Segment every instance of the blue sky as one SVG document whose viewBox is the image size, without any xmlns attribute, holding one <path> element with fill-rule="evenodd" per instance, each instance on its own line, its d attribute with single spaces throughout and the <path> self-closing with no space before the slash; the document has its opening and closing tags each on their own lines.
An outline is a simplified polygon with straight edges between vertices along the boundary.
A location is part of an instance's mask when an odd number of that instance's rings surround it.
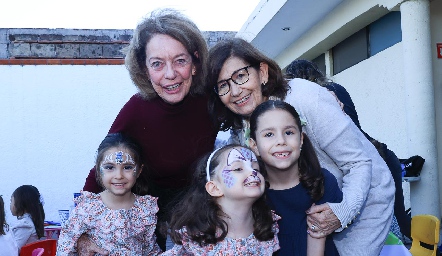
<svg viewBox="0 0 442 256">
<path fill-rule="evenodd" d="M 23 0 L 21 1 L 7 1 L 2 4 L 2 13 L 0 16 L 0 28 L 66 28 L 89 29 L 133 29 L 141 18 L 154 9 L 164 7 L 170 7 L 181 11 L 194 21 L 202 31 L 238 31 L 258 4 L 259 0 L 167 0 L 125 0 L 116 2 L 112 1 L 94 0 L 80 0 L 64 2 L 53 0 Z"/>
</svg>

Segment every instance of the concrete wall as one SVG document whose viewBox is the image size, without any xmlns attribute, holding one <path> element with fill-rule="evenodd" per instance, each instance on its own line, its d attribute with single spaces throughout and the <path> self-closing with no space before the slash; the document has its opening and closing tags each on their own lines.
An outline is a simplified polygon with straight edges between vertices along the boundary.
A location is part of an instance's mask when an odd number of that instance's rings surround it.
<svg viewBox="0 0 442 256">
<path fill-rule="evenodd" d="M 438 59 L 436 53 L 436 43 L 442 43 L 442 35 L 441 31 L 442 19 L 442 1 L 432 1 L 430 5 L 430 11 L 431 17 L 430 21 L 432 38 L 431 39 L 431 45 L 433 61 L 433 78 L 435 102 L 436 116 L 436 130 L 439 131 L 437 135 L 438 149 L 438 165 L 440 169 L 442 166 L 442 59 Z M 442 188 L 442 175 L 439 175 L 439 188 Z M 442 189 L 439 189 L 440 198 L 442 198 Z M 440 202 L 440 209 L 442 209 L 442 202 Z"/>
<path fill-rule="evenodd" d="M 20 185 L 31 184 L 37 187 L 43 195 L 45 202 L 46 219 L 58 221 L 57 209 L 69 209 L 72 202 L 73 193 L 81 190 L 88 172 L 93 165 L 96 148 L 107 132 L 120 109 L 136 90 L 129 77 L 125 67 L 121 65 L 107 66 L 4 66 L 0 65 L 0 90 L 1 94 L 0 109 L 0 149 L 2 153 L 2 177 L 0 181 L 0 191 L 6 203 L 7 221 L 13 221 L 9 208 L 10 195 Z"/>
<path fill-rule="evenodd" d="M 108 29 L 104 30 L 94 29 L 11 29 L 4 28 L 0 30 L 0 59 L 15 58 L 122 58 L 124 57 L 121 51 L 123 47 L 127 46 L 132 36 L 133 30 L 124 30 Z"/>
<path fill-rule="evenodd" d="M 21 58 L 53 58 L 57 59 L 70 58 L 92 59 L 95 58 L 116 58 L 121 60 L 124 56 L 121 50 L 129 44 L 133 31 L 128 29 L 124 30 L 108 29 L 24 29 L 0 28 L 0 59 Z M 224 38 L 233 37 L 236 32 L 228 31 L 203 31 L 202 33 L 206 41 L 209 48 Z"/>
</svg>

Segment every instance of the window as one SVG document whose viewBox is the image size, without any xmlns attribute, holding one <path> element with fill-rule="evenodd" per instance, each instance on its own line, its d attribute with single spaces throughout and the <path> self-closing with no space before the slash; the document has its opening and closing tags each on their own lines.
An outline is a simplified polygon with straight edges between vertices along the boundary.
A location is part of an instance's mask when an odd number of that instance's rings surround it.
<svg viewBox="0 0 442 256">
<path fill-rule="evenodd" d="M 332 49 L 333 53 L 333 69 L 334 75 L 368 58 L 368 41 L 367 28 L 364 28 L 349 37 L 337 45 Z"/>
<path fill-rule="evenodd" d="M 332 48 L 333 58 L 333 74 L 336 74 L 392 46 L 402 40 L 401 23 L 401 17 L 400 12 L 396 11 L 387 14 L 344 40 Z"/>
<path fill-rule="evenodd" d="M 402 38 L 401 27 L 401 16 L 400 12 L 396 11 L 397 12 L 391 12 L 374 22 L 368 26 L 369 30 L 369 55 L 370 57 L 378 53 L 399 42 L 401 42 Z"/>
<path fill-rule="evenodd" d="M 326 74 L 325 56 L 325 55 L 326 54 L 322 54 L 320 55 L 311 61 L 317 65 L 319 70 L 324 74 Z"/>
</svg>

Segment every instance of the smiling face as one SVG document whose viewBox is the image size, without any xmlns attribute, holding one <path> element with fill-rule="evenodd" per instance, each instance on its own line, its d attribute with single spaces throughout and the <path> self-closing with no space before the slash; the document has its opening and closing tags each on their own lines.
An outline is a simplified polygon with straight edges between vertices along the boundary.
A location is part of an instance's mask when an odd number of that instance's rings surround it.
<svg viewBox="0 0 442 256">
<path fill-rule="evenodd" d="M 247 69 L 249 76 L 248 81 L 243 84 L 238 85 L 230 80 L 228 82 L 230 85 L 230 91 L 226 94 L 222 96 L 219 96 L 223 104 L 233 112 L 245 117 L 249 116 L 258 105 L 264 101 L 261 88 L 261 84 L 268 81 L 267 70 L 268 66 L 263 62 L 259 67 L 250 67 Z M 219 74 L 217 82 L 230 79 L 234 72 L 250 65 L 240 58 L 236 57 L 230 57 L 225 61 Z"/>
<path fill-rule="evenodd" d="M 215 182 L 223 196 L 230 199 L 252 199 L 253 202 L 260 197 L 264 192 L 265 186 L 264 178 L 259 171 L 259 165 L 256 157 L 254 153 L 248 149 L 240 147 L 227 150 L 220 155 L 220 164 L 215 169 L 215 174 L 212 182 Z"/>
<path fill-rule="evenodd" d="M 262 159 L 265 163 L 267 172 L 284 171 L 291 171 L 298 172 L 298 161 L 300 154 L 303 141 L 303 135 L 294 118 L 289 112 L 281 109 L 273 109 L 264 113 L 258 117 L 256 131 L 256 141 L 251 139 L 251 146 L 254 150 Z"/>
<path fill-rule="evenodd" d="M 192 62 L 192 57 L 183 45 L 178 41 L 167 35 L 158 34 L 153 36 L 146 46 L 146 64 L 148 72 L 148 76 L 156 93 L 166 102 L 170 104 L 180 103 L 189 92 L 192 82 L 192 77 L 195 73 L 196 69 Z"/>
<path fill-rule="evenodd" d="M 123 147 L 112 147 L 104 152 L 103 159 L 100 164 L 100 170 L 101 182 L 105 188 L 110 193 L 115 196 L 124 196 L 131 192 L 131 188 L 134 186 L 135 182 L 139 175 L 141 171 L 141 167 L 134 161 L 132 155 L 130 151 Z"/>
</svg>

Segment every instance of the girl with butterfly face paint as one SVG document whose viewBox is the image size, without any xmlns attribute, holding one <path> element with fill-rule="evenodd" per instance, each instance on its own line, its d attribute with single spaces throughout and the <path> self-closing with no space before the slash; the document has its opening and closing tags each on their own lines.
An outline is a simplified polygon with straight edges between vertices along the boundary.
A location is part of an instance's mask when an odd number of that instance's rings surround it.
<svg viewBox="0 0 442 256">
<path fill-rule="evenodd" d="M 236 255 L 271 255 L 280 248 L 277 235 L 279 229 L 276 222 L 280 218 L 267 206 L 264 194 L 265 188 L 265 180 L 260 172 L 260 168 L 255 154 L 249 149 L 238 145 L 228 145 L 213 152 L 199 161 L 197 165 L 192 186 L 184 198 L 174 210 L 170 225 L 171 237 L 176 245 L 162 255 L 204 255 L 211 254 Z"/>
<path fill-rule="evenodd" d="M 233 201 L 231 200 L 240 201 L 252 201 L 252 203 L 264 193 L 264 179 L 259 170 L 259 165 L 255 155 L 248 149 L 240 147 L 242 148 L 234 148 L 225 153 L 227 154 L 226 161 L 222 161 L 219 166 L 215 170 L 216 172 L 214 177 L 210 179 L 205 188 L 209 191 L 216 191 L 214 195 L 219 197 L 218 193 L 219 193 L 225 196 L 219 198 L 219 201 Z"/>
</svg>

